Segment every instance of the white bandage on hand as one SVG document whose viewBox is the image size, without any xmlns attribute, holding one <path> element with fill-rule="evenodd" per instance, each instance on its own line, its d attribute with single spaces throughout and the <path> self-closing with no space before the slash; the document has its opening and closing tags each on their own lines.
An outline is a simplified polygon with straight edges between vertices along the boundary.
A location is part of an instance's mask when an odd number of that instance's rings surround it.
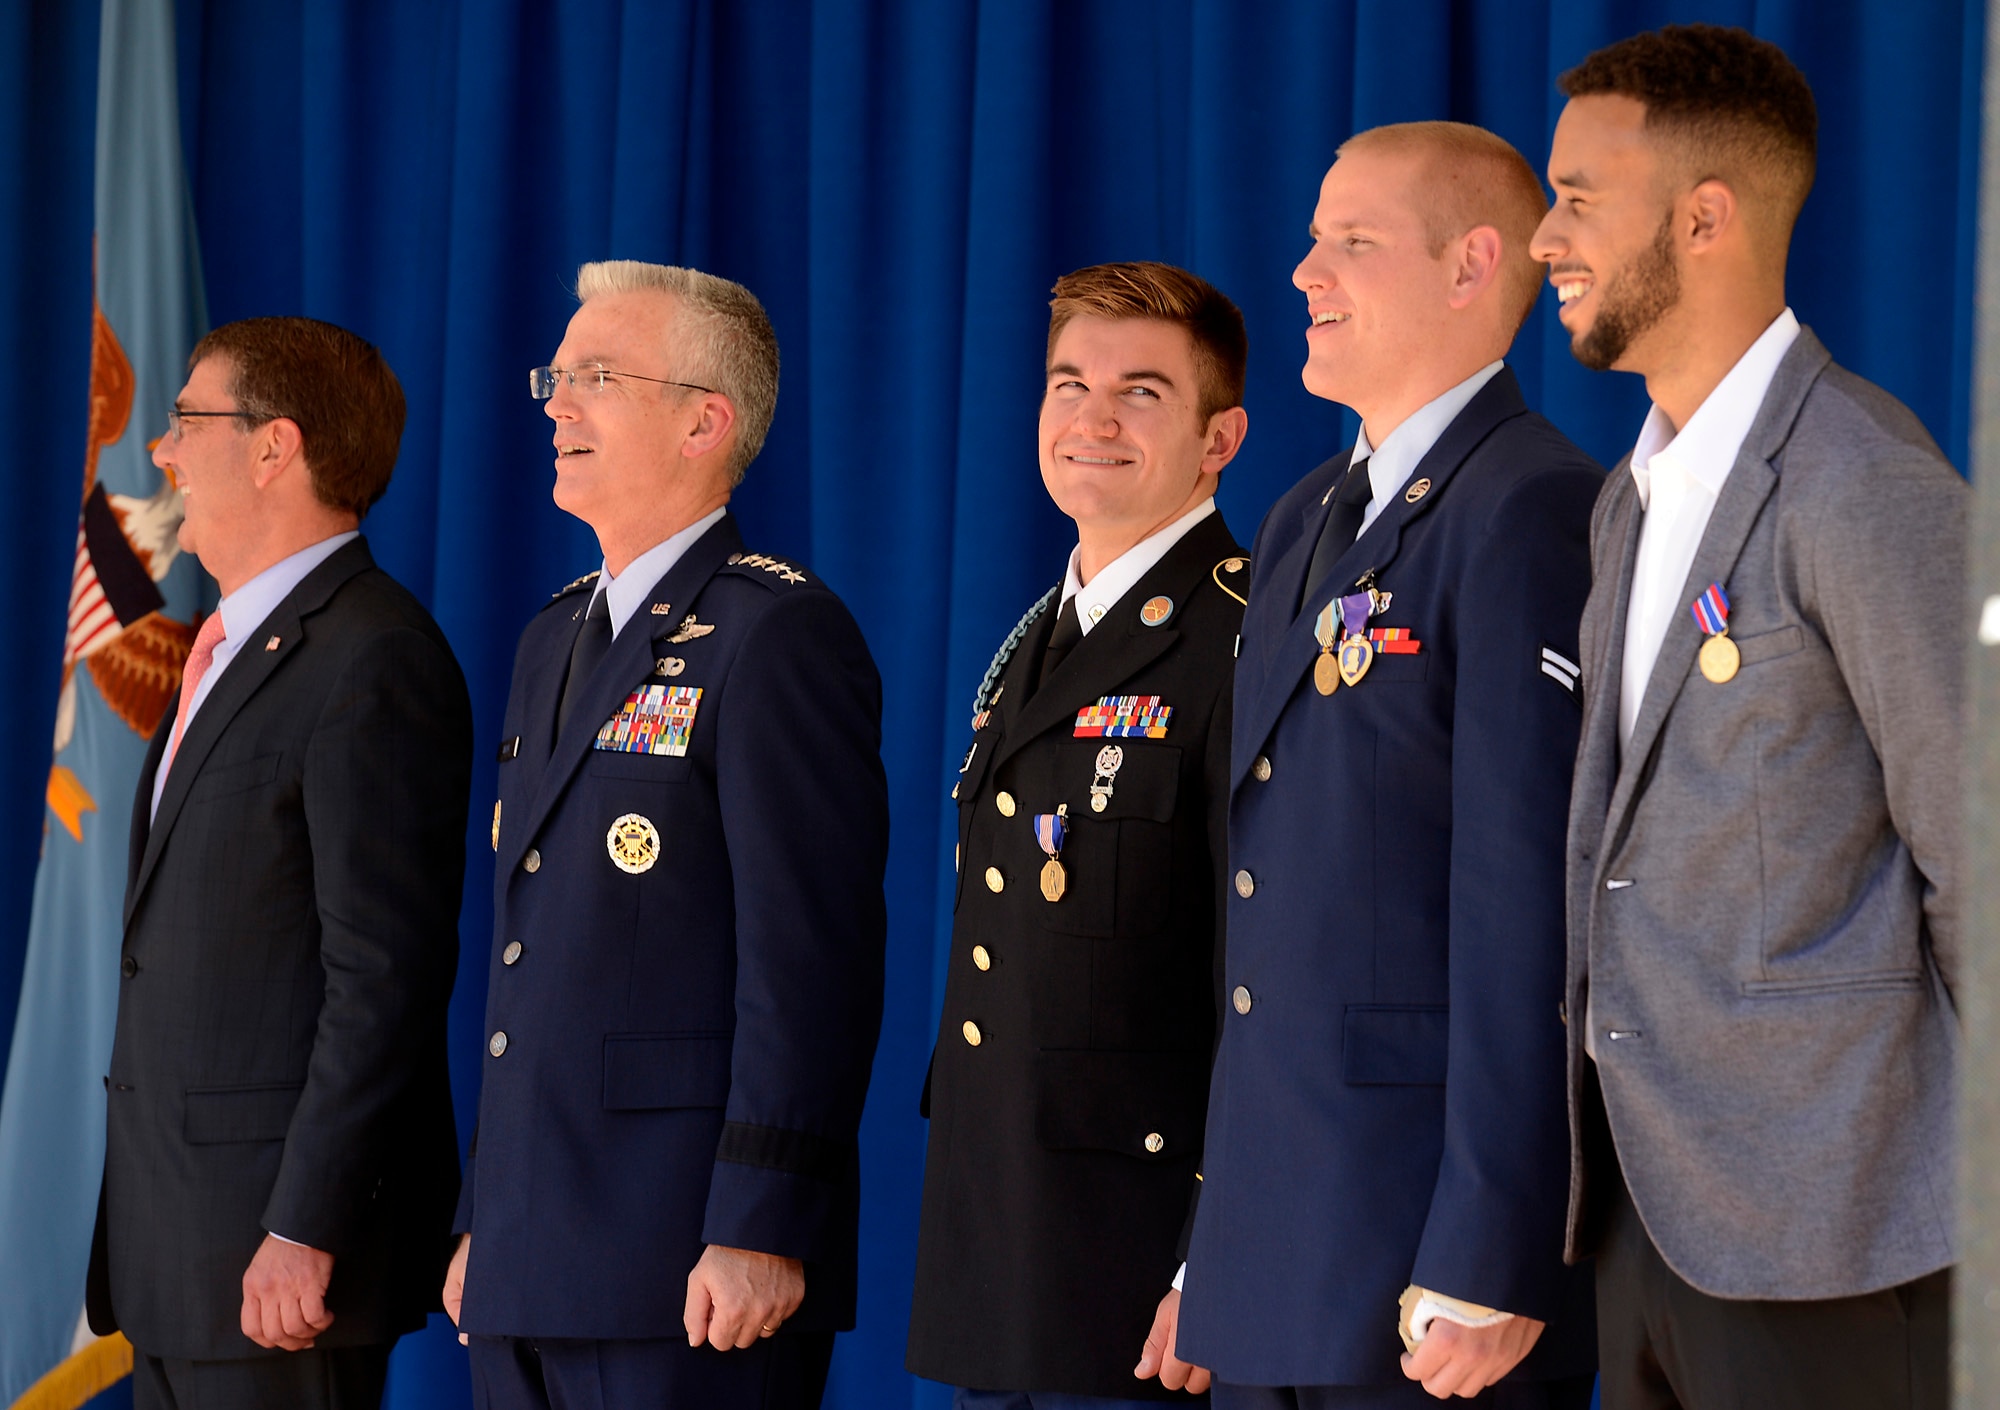
<svg viewBox="0 0 2000 1410">
<path fill-rule="evenodd" d="M 1425 1337 L 1433 1321 L 1441 1319 L 1472 1328 L 1491 1326 L 1513 1319 L 1514 1314 L 1433 1292 L 1413 1284 L 1406 1288 L 1399 1301 L 1399 1333 L 1408 1351 L 1414 1352 Z"/>
</svg>

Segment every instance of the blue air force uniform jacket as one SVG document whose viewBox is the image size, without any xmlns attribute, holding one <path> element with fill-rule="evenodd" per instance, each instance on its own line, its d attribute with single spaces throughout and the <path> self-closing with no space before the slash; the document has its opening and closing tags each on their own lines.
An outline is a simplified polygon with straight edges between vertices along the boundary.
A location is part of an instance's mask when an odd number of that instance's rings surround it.
<svg viewBox="0 0 2000 1410">
<path fill-rule="evenodd" d="M 1171 1281 L 1198 1168 L 1214 1034 L 1233 654 L 1250 567 L 1219 512 L 1195 524 L 1104 616 L 1037 689 L 1036 675 L 1059 608 L 1052 591 L 984 692 L 956 797 L 962 854 L 941 1030 L 926 1094 L 931 1121 L 907 1365 L 920 1376 L 976 1387 L 1143 1399 L 1183 1398 L 1131 1374 L 1160 1298 Z M 1063 892 L 1051 902 L 1039 884 L 1047 859 L 1034 831 L 1035 817 L 1067 806 Z M 1099 701 L 1120 698 L 1129 713 L 1105 732 Z"/>
<path fill-rule="evenodd" d="M 1580 719 L 1573 666 L 1589 571 L 1587 529 L 1602 471 L 1524 403 L 1511 371 L 1501 370 L 1446 429 L 1406 486 L 1338 561 L 1319 599 L 1300 605 L 1309 565 L 1348 456 L 1324 464 L 1273 506 L 1257 535 L 1235 695 L 1224 1022 L 1211 1089 L 1205 1167 L 1185 1280 L 1179 1353 L 1227 1382 L 1250 1385 L 1400 1384 L 1397 1299 L 1409 1283 L 1552 1323 L 1517 1378 L 1578 1374 L 1595 1364 L 1590 1269 L 1563 1266 L 1563 1229 L 1569 1170 L 1564 1092 L 1564 828 Z M 1378 653 L 1364 677 L 1323 696 L 1314 685 L 1315 618 L 1327 599 L 1369 582 L 1389 599 L 1369 629 L 1403 629 L 1412 641 Z"/>
<path fill-rule="evenodd" d="M 885 931 L 886 785 L 879 755 L 880 681 L 859 629 L 839 599 L 802 568 L 744 551 L 733 517 L 724 516 L 668 571 L 610 646 L 560 737 L 555 722 L 569 660 L 595 582 L 572 584 L 531 622 L 521 638 L 503 729 L 495 826 L 495 918 L 479 1122 L 455 1227 L 472 1232 L 461 1324 L 469 1333 L 606 1339 L 681 1336 L 686 1275 L 709 1243 L 804 1259 L 806 1299 L 786 1328 L 819 1332 L 853 1325 L 858 1199 L 856 1136 L 880 1021 Z"/>
</svg>

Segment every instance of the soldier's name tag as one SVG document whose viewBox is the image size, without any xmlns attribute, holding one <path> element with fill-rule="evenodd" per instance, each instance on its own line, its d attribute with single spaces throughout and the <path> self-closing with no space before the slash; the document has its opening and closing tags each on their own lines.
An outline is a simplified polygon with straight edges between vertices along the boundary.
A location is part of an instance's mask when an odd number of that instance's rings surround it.
<svg viewBox="0 0 2000 1410">
<path fill-rule="evenodd" d="M 1132 737 L 1165 738 L 1174 707 L 1162 703 L 1161 696 L 1105 696 L 1077 714 L 1072 737 Z"/>
<path fill-rule="evenodd" d="M 702 687 L 650 685 L 630 693 L 619 712 L 602 726 L 592 746 L 599 750 L 676 757 L 685 756 L 702 691 Z"/>
</svg>

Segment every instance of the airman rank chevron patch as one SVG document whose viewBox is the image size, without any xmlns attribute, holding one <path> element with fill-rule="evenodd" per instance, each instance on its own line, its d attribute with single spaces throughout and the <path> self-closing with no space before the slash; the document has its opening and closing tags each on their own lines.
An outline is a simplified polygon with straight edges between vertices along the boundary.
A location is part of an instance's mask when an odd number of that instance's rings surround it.
<svg viewBox="0 0 2000 1410">
<path fill-rule="evenodd" d="M 1096 703 L 1078 712 L 1072 737 L 1165 737 L 1173 707 L 1163 704 L 1160 696 L 1128 696 L 1105 696 Z"/>
<path fill-rule="evenodd" d="M 619 711 L 599 731 L 593 747 L 600 750 L 678 757 L 685 756 L 702 691 L 702 687 L 651 685 L 631 693 Z"/>
</svg>

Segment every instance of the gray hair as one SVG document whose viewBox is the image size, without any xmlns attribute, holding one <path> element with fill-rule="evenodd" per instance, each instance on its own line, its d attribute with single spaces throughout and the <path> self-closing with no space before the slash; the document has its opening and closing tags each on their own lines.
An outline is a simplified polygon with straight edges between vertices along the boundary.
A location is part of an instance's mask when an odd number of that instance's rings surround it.
<svg viewBox="0 0 2000 1410">
<path fill-rule="evenodd" d="M 731 485 L 739 484 L 763 444 L 775 412 L 779 382 L 779 349 L 775 333 L 761 302 L 744 285 L 693 269 L 628 260 L 588 262 L 579 267 L 576 292 L 579 302 L 602 296 L 657 290 L 677 298 L 682 362 L 672 370 L 677 378 L 710 387 L 730 400 L 736 415 L 736 438 L 729 464 Z"/>
</svg>

